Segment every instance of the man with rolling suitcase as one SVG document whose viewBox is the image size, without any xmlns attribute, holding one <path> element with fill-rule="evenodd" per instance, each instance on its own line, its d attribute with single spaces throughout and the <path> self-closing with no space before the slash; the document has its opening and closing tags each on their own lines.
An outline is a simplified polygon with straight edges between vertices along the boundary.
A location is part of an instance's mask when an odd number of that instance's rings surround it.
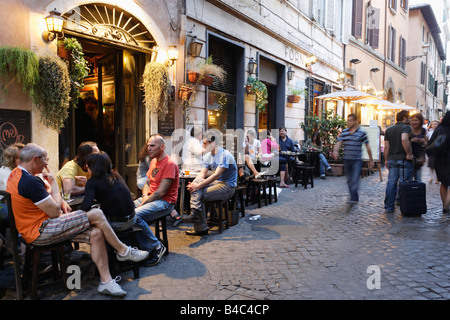
<svg viewBox="0 0 450 320">
<path fill-rule="evenodd" d="M 393 213 L 395 209 L 395 203 L 397 195 L 397 189 L 398 181 L 412 181 L 413 164 L 412 162 L 413 158 L 411 145 L 409 140 L 409 136 L 411 132 L 411 128 L 409 125 L 409 112 L 404 110 L 398 113 L 396 117 L 397 121 L 395 125 L 390 127 L 386 130 L 384 142 L 385 166 L 389 171 L 384 203 L 384 207 L 387 213 Z"/>
</svg>

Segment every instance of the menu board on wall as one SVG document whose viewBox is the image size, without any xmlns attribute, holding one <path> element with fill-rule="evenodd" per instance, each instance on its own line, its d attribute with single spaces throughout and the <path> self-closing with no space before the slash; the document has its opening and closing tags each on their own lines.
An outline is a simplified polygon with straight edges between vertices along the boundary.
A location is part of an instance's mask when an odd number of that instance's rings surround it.
<svg viewBox="0 0 450 320">
<path fill-rule="evenodd" d="M 31 115 L 30 111 L 15 110 L 5 109 L 0 109 L 0 159 L 2 159 L 3 151 L 10 145 L 16 143 L 21 143 L 25 144 L 31 142 Z"/>
<path fill-rule="evenodd" d="M 376 161 L 380 161 L 381 157 L 380 156 L 380 127 L 371 127 L 363 125 L 362 124 L 361 129 L 366 132 L 369 142 L 369 146 L 371 150 L 373 160 L 376 162 Z M 367 161 L 369 158 L 367 151 L 367 149 L 364 144 L 362 147 L 362 159 Z"/>
<path fill-rule="evenodd" d="M 171 136 L 174 130 L 174 123 L 175 119 L 174 118 L 175 112 L 175 108 L 171 107 L 169 107 L 168 113 L 163 117 L 165 118 L 158 118 L 158 133 L 164 136 Z"/>
</svg>

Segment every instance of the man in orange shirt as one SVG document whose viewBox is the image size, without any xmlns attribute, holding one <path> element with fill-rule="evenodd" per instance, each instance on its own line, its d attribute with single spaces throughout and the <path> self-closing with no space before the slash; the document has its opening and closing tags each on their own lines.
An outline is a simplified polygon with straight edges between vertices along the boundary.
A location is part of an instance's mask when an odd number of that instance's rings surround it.
<svg viewBox="0 0 450 320">
<path fill-rule="evenodd" d="M 108 259 L 105 244 L 105 239 L 116 251 L 116 256 L 119 261 L 141 261 L 147 258 L 147 252 L 127 247 L 117 237 L 100 209 L 93 209 L 87 212 L 79 210 L 72 212 L 70 206 L 61 199 L 57 182 L 55 178 L 48 169 L 48 155 L 46 150 L 37 144 L 29 143 L 20 152 L 20 165 L 12 171 L 7 183 L 7 191 L 11 194 L 13 211 L 18 231 L 28 243 L 38 245 L 47 245 L 67 240 L 89 243 L 91 247 L 91 256 L 99 271 L 101 279 L 98 292 L 115 296 L 125 296 L 126 292 L 116 283 L 116 279 L 112 279 L 108 265 Z M 35 175 L 40 174 L 51 186 L 50 194 L 47 190 L 43 180 Z"/>
<path fill-rule="evenodd" d="M 148 152 L 151 160 L 147 176 L 147 182 L 144 186 L 142 192 L 143 195 L 141 204 L 135 210 L 137 218 L 136 225 L 144 230 L 137 235 L 137 239 L 142 250 L 147 250 L 150 254 L 149 258 L 144 262 L 144 266 L 153 266 L 159 263 L 166 250 L 164 246 L 154 235 L 148 225 L 149 222 L 157 218 L 169 215 L 174 208 L 177 201 L 179 181 L 179 172 L 178 165 L 165 152 L 165 141 L 163 136 L 157 134 L 151 136 L 148 141 Z"/>
</svg>

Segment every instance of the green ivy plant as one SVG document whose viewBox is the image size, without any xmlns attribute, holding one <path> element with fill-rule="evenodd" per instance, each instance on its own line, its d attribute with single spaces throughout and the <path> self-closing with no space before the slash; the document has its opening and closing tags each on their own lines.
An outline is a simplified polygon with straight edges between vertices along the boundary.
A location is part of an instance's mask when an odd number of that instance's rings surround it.
<svg viewBox="0 0 450 320">
<path fill-rule="evenodd" d="M 0 76 L 10 79 L 0 90 L 1 101 L 3 101 L 7 91 L 8 86 L 16 79 L 21 83 L 24 92 L 28 92 L 31 97 L 33 96 L 34 88 L 39 79 L 39 61 L 37 56 L 33 51 L 23 48 L 8 46 L 0 46 Z"/>
<path fill-rule="evenodd" d="M 268 102 L 267 100 L 268 96 L 268 93 L 266 85 L 259 80 L 255 78 L 251 77 L 248 77 L 247 81 L 247 85 L 249 86 L 250 93 L 256 95 L 256 99 L 255 103 L 258 110 L 260 111 L 264 111 L 265 107 Z"/>
<path fill-rule="evenodd" d="M 64 127 L 64 121 L 68 116 L 68 111 L 70 99 L 71 85 L 67 66 L 61 59 L 56 56 L 48 56 L 39 58 L 39 80 L 36 86 L 33 101 L 41 113 L 41 122 L 46 126 L 59 132 L 60 128 Z"/>
<path fill-rule="evenodd" d="M 71 86 L 71 91 L 70 95 L 71 99 L 71 104 L 76 108 L 80 94 L 80 89 L 84 88 L 84 79 L 88 76 L 89 72 L 88 62 L 84 57 L 83 49 L 81 45 L 76 38 L 65 38 L 62 40 L 58 41 L 58 46 L 63 46 L 67 50 L 71 52 L 71 54 L 68 62 L 69 66 L 69 75 Z"/>
<path fill-rule="evenodd" d="M 171 84 L 167 66 L 158 62 L 150 62 L 146 64 L 142 78 L 142 82 L 141 87 L 144 92 L 144 104 L 149 112 L 157 113 L 160 117 L 164 117 L 168 113 L 170 101 Z"/>
</svg>

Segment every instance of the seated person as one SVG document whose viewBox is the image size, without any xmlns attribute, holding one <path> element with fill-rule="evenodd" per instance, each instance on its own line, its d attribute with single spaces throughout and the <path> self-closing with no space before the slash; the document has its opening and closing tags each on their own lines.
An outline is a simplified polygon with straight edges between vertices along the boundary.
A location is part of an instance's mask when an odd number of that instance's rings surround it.
<svg viewBox="0 0 450 320">
<path fill-rule="evenodd" d="M 319 132 L 315 131 L 312 136 L 313 137 L 309 139 L 305 142 L 303 146 L 303 150 L 315 151 L 319 152 L 318 155 L 319 159 L 320 171 L 320 178 L 322 179 L 326 179 L 325 175 L 325 171 L 326 169 L 329 173 L 333 173 L 333 171 L 327 160 L 322 152 L 322 143 L 320 139 Z"/>
<path fill-rule="evenodd" d="M 261 150 L 262 154 L 261 161 L 267 161 L 269 160 L 278 153 L 279 149 L 278 143 L 277 143 L 275 138 L 272 135 L 270 130 L 267 130 L 267 138 L 262 141 L 261 144 Z"/>
<path fill-rule="evenodd" d="M 139 166 L 137 172 L 137 186 L 139 190 L 143 190 L 148 180 L 147 173 L 149 169 L 151 160 L 148 153 L 148 144 L 146 143 L 142 148 L 139 154 L 138 161 L 139 159 Z M 172 219 L 174 220 L 173 225 L 176 228 L 182 221 L 181 215 L 174 209 L 170 214 Z M 142 197 L 140 197 L 134 201 L 135 206 L 139 206 L 142 201 Z"/>
<path fill-rule="evenodd" d="M 95 142 L 88 141 L 80 144 L 78 148 L 78 152 L 76 158 L 72 160 L 67 162 L 59 171 L 56 176 L 57 181 L 59 189 L 65 195 L 80 195 L 84 194 L 85 190 L 85 186 L 87 179 L 89 175 L 87 171 L 86 164 L 86 158 L 90 153 L 95 152 L 99 152 L 99 148 Z"/>
<path fill-rule="evenodd" d="M 205 151 L 202 144 L 203 132 L 202 128 L 195 126 L 190 130 L 190 136 L 184 144 L 182 150 L 182 171 L 183 173 L 187 171 L 191 174 L 197 174 L 201 171 L 203 155 Z"/>
<path fill-rule="evenodd" d="M 150 163 L 150 159 L 148 155 L 147 144 L 146 142 L 145 144 L 140 151 L 138 156 L 138 160 L 139 166 L 136 174 L 137 176 L 137 186 L 141 191 L 147 181 L 147 173 Z"/>
<path fill-rule="evenodd" d="M 6 191 L 7 181 L 13 169 L 14 169 L 19 165 L 20 161 L 20 150 L 25 146 L 21 143 L 17 143 L 7 147 L 3 152 L 3 161 L 2 165 L 0 169 L 0 190 Z M 8 210 L 6 205 L 0 205 L 0 220 L 8 220 Z"/>
<path fill-rule="evenodd" d="M 100 151 L 101 152 L 89 154 L 86 159 L 86 164 L 90 177 L 85 186 L 85 196 L 80 210 L 89 211 L 94 203 L 94 199 L 99 203 L 101 208 L 108 220 L 112 228 L 117 231 L 122 231 L 130 229 L 134 226 L 136 221 L 135 210 L 135 206 L 128 188 L 124 180 L 118 172 L 113 172 L 111 159 L 106 152 Z"/>
<path fill-rule="evenodd" d="M 189 217 L 194 223 L 194 229 L 185 231 L 187 235 L 205 235 L 209 232 L 206 218 L 206 213 L 203 205 L 203 201 L 210 201 L 230 198 L 234 193 L 237 182 L 237 167 L 235 159 L 230 152 L 216 144 L 216 137 L 211 132 L 205 136 L 206 144 L 206 152 L 203 163 L 203 167 L 201 171 L 194 181 L 189 184 L 187 188 L 191 193 L 191 214 Z M 212 170 L 214 173 L 207 178 L 208 170 Z"/>
<path fill-rule="evenodd" d="M 280 188 L 289 188 L 289 186 L 285 183 L 289 181 L 289 162 L 293 162 L 291 161 L 295 160 L 290 157 L 284 156 L 280 154 L 279 159 L 280 182 Z M 292 139 L 287 136 L 287 131 L 286 127 L 282 126 L 279 130 L 279 136 L 280 134 L 279 141 L 280 151 L 289 151 L 294 152 L 295 150 L 294 144 Z"/>
<path fill-rule="evenodd" d="M 137 217 L 136 226 L 140 227 L 143 231 L 137 235 L 138 242 L 141 248 L 149 252 L 150 256 L 144 263 L 145 266 L 153 266 L 159 263 L 166 250 L 165 246 L 155 237 L 148 225 L 150 221 L 169 215 L 173 210 L 177 202 L 179 181 L 179 172 L 177 163 L 165 153 L 166 146 L 164 137 L 157 134 L 151 136 L 148 141 L 148 152 L 151 160 L 149 169 L 147 173 L 148 180 L 143 189 L 143 194 L 142 201 L 135 211 Z"/>
<path fill-rule="evenodd" d="M 109 243 L 116 251 L 116 256 L 119 261 L 125 261 L 129 260 L 138 262 L 147 258 L 148 253 L 124 245 L 117 237 L 100 209 L 92 209 L 87 212 L 80 210 L 72 212 L 66 202 L 62 200 L 56 180 L 48 169 L 48 154 L 46 150 L 37 144 L 29 143 L 20 151 L 20 165 L 13 170 L 10 176 L 6 191 L 11 194 L 12 204 L 17 230 L 28 243 L 41 246 L 49 245 L 67 240 L 91 244 L 91 256 L 98 269 L 101 281 L 97 289 L 99 293 L 123 297 L 126 293 L 111 275 L 108 264 L 108 258 L 105 241 Z M 43 178 L 51 185 L 51 193 L 47 192 L 43 181 L 35 175 L 42 174 Z M 47 172 L 43 172 L 45 168 Z"/>
<path fill-rule="evenodd" d="M 257 163 L 257 158 L 262 152 L 261 148 L 261 144 L 259 140 L 255 138 L 256 134 L 253 130 L 248 130 L 246 139 L 244 141 L 244 158 L 246 166 L 243 170 L 248 172 L 248 168 L 256 178 L 257 178 L 264 174 L 264 172 L 258 172 L 253 164 Z"/>
</svg>

